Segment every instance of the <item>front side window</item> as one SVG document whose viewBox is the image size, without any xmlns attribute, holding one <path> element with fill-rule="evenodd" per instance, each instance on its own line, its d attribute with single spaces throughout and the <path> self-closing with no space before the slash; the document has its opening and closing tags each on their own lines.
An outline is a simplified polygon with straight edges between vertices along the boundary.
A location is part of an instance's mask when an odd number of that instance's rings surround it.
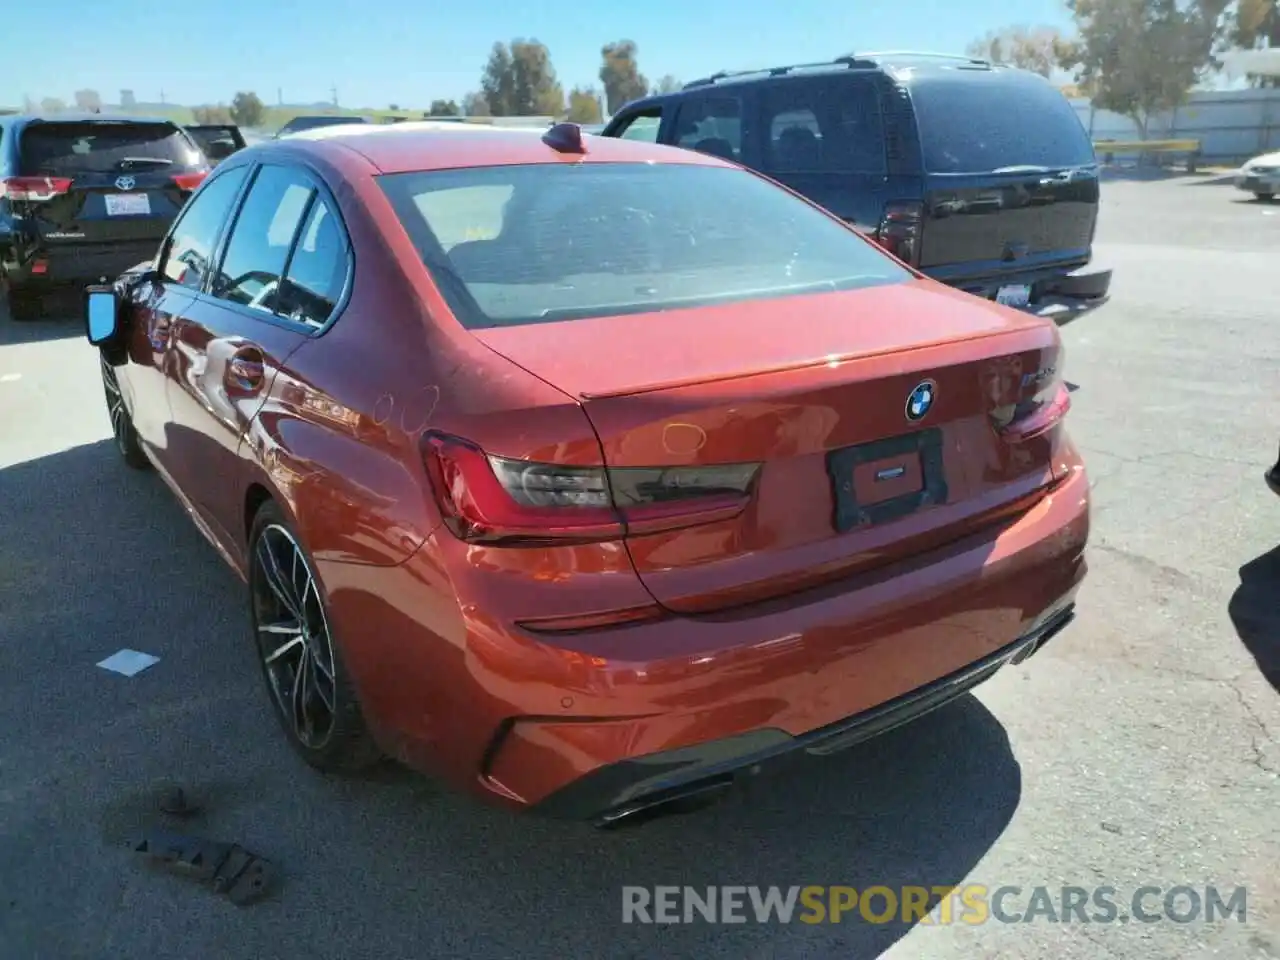
<svg viewBox="0 0 1280 960">
<path fill-rule="evenodd" d="M 660 111 L 634 115 L 616 136 L 622 139 L 656 143 L 658 138 L 661 121 L 661 115 Z"/>
<path fill-rule="evenodd" d="M 912 275 L 846 226 L 754 174 L 741 169 L 688 164 L 588 163 L 520 165 L 384 175 L 378 179 L 440 290 L 463 326 L 478 328 L 626 314 L 856 288 L 907 281 Z"/>
<path fill-rule="evenodd" d="M 314 187 L 302 172 L 281 166 L 268 165 L 262 167 L 251 186 L 234 225 L 222 263 L 212 289 L 215 297 L 274 314 L 277 295 L 293 241 L 315 191 Z"/>
<path fill-rule="evenodd" d="M 231 212 L 247 173 L 248 167 L 238 167 L 217 174 L 188 202 L 172 232 L 168 252 L 163 261 L 162 272 L 168 280 L 193 289 L 200 289 L 212 266 L 212 259 L 220 232 Z"/>
<path fill-rule="evenodd" d="M 737 98 L 729 97 L 698 98 L 683 101 L 676 115 L 676 145 L 735 161 L 740 159 L 742 150 L 741 105 Z"/>
</svg>

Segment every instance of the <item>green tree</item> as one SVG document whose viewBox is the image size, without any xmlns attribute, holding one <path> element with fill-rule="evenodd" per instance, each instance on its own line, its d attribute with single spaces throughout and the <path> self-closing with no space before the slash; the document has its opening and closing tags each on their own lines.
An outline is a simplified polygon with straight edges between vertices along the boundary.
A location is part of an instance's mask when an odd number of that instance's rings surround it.
<svg viewBox="0 0 1280 960">
<path fill-rule="evenodd" d="M 679 91 L 682 87 L 682 83 L 677 78 L 670 74 L 666 74 L 661 77 L 654 86 L 652 92 L 656 94 L 667 94 Z"/>
<path fill-rule="evenodd" d="M 565 98 L 551 62 L 548 48 L 535 39 L 511 41 L 510 50 L 513 64 L 514 116 L 562 116 L 565 110 Z"/>
<path fill-rule="evenodd" d="M 970 43 L 966 49 L 966 55 L 999 63 L 1005 63 L 1049 77 L 1059 62 L 1060 55 L 1064 48 L 1064 42 L 1059 30 L 1046 26 L 1030 27 L 1019 25 L 990 32 Z"/>
<path fill-rule="evenodd" d="M 481 93 L 491 116 L 510 116 L 515 114 L 514 70 L 511 52 L 505 43 L 495 42 L 481 77 Z"/>
<path fill-rule="evenodd" d="M 448 100 L 436 99 L 431 102 L 428 112 L 428 116 L 439 117 L 452 117 L 461 115 L 461 110 L 458 104 L 452 100 Z"/>
<path fill-rule="evenodd" d="M 602 118 L 599 96 L 595 89 L 574 87 L 568 95 L 568 104 L 567 119 L 573 122 L 581 124 L 597 124 L 601 122 Z"/>
<path fill-rule="evenodd" d="M 237 126 L 254 127 L 261 125 L 265 117 L 265 106 L 256 93 L 242 91 L 235 94 L 230 109 L 230 114 Z"/>
<path fill-rule="evenodd" d="M 234 123 L 229 109 L 222 105 L 205 105 L 192 108 L 193 118 L 197 124 L 218 125 L 224 125 Z"/>
<path fill-rule="evenodd" d="M 1280 4 L 1275 0 L 1238 0 L 1232 18 L 1227 27 L 1227 41 L 1233 47 L 1247 49 L 1262 47 L 1280 47 Z M 1249 77 L 1255 87 L 1280 87 L 1280 77 Z"/>
<path fill-rule="evenodd" d="M 465 95 L 461 104 L 463 117 L 488 117 L 493 115 L 484 94 L 476 90 Z"/>
<path fill-rule="evenodd" d="M 1225 5 L 1224 0 L 1204 0 L 1193 6 L 1179 0 L 1066 0 L 1077 27 L 1078 39 L 1061 45 L 1060 62 L 1064 68 L 1076 71 L 1078 82 L 1096 107 L 1130 117 L 1142 138 L 1146 139 L 1152 117 L 1181 103 L 1212 62 L 1212 51 Z"/>
<path fill-rule="evenodd" d="M 627 103 L 646 96 L 648 91 L 648 80 L 639 72 L 636 60 L 638 48 L 632 40 L 621 40 L 602 46 L 602 63 L 599 73 L 599 78 L 604 87 L 608 112 L 612 115 Z"/>
</svg>

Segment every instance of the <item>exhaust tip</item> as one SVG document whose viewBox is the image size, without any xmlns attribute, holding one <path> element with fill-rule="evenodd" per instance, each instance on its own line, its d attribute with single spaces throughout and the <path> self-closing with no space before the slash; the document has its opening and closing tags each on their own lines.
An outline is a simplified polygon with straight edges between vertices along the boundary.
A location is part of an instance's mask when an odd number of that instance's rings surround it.
<svg viewBox="0 0 1280 960">
<path fill-rule="evenodd" d="M 716 778 L 646 796 L 614 809 L 598 817 L 594 822 L 598 828 L 609 830 L 638 826 L 664 817 L 691 814 L 713 806 L 725 796 L 734 784 L 734 776 L 726 774 Z"/>
<path fill-rule="evenodd" d="M 1009 662 L 1014 666 L 1025 662 L 1036 654 L 1075 619 L 1075 606 L 1072 604 L 1055 613 L 1030 634 L 1031 642 Z"/>
</svg>

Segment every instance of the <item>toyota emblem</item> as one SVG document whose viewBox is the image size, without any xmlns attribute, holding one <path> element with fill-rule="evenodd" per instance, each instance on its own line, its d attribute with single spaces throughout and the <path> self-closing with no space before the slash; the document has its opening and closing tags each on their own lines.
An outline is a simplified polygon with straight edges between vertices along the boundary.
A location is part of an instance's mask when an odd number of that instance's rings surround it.
<svg viewBox="0 0 1280 960">
<path fill-rule="evenodd" d="M 132 190 L 136 185 L 136 178 L 132 176 L 121 176 L 115 180 L 115 186 L 121 190 Z"/>
</svg>

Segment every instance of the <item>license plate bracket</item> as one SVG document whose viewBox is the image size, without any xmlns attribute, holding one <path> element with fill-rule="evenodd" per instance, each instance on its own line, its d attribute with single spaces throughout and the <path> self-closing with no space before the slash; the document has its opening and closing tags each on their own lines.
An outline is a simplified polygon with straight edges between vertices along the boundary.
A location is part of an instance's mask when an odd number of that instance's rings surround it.
<svg viewBox="0 0 1280 960">
<path fill-rule="evenodd" d="M 1029 305 L 1031 297 L 1031 286 L 1024 284 L 1001 285 L 996 292 L 996 303 L 1016 308 L 1024 308 Z"/>
<path fill-rule="evenodd" d="M 869 527 L 905 517 L 926 505 L 944 504 L 947 500 L 948 491 L 943 468 L 943 436 L 940 428 L 931 428 L 922 431 L 831 451 L 827 454 L 827 469 L 832 482 L 834 501 L 834 527 L 840 533 L 861 527 Z M 919 488 L 899 496 L 872 502 L 860 502 L 854 475 L 860 465 L 877 463 L 895 458 L 910 458 L 913 454 L 919 457 L 921 482 Z"/>
</svg>

